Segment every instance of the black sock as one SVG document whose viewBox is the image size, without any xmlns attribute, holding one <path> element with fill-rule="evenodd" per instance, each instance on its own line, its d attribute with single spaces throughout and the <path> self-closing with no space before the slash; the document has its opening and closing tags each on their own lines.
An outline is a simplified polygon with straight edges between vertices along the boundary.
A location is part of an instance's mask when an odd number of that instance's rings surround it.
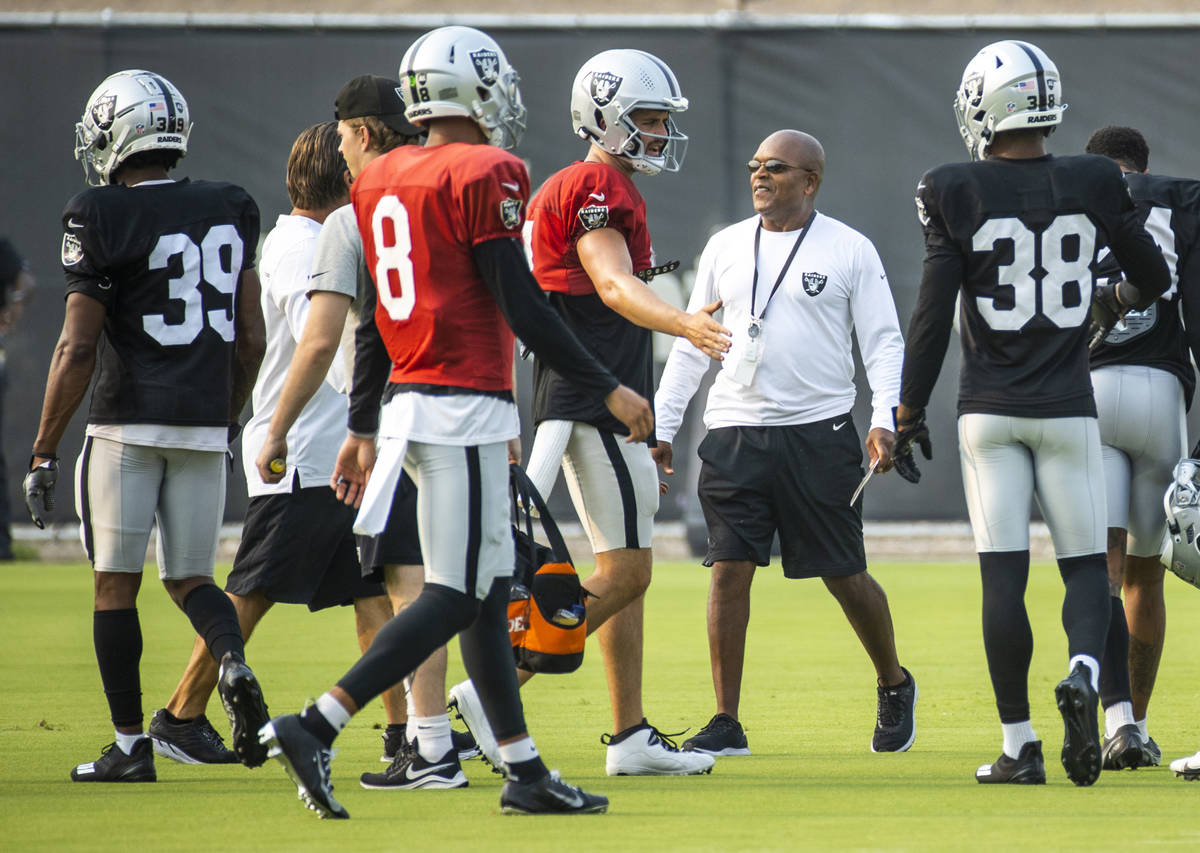
<svg viewBox="0 0 1200 853">
<path fill-rule="evenodd" d="M 244 660 L 244 644 L 236 611 L 230 598 L 214 584 L 208 583 L 192 589 L 184 599 L 183 608 L 198 635 L 203 638 L 214 659 L 219 663 L 227 652 Z"/>
<path fill-rule="evenodd" d="M 94 645 L 101 678 L 114 727 L 140 726 L 143 722 L 139 668 L 143 645 L 137 608 L 94 611 L 93 624 Z"/>
<path fill-rule="evenodd" d="M 529 760 L 506 765 L 508 772 L 508 778 L 521 784 L 526 784 L 538 781 L 549 772 L 539 755 Z"/>
<path fill-rule="evenodd" d="M 1110 596 L 1105 555 L 1101 554 L 1061 559 L 1058 563 L 1065 586 L 1062 614 L 1062 623 L 1067 635 L 1069 657 L 1088 655 L 1099 661 L 1103 656 L 1112 608 L 1109 602 Z"/>
<path fill-rule="evenodd" d="M 1028 695 L 1028 675 L 1033 649 L 1033 637 L 1024 601 L 1029 569 L 1029 551 L 989 552 L 979 554 L 982 585 L 982 620 L 985 651 L 1001 722 L 1019 722 L 1030 718 Z"/>
<path fill-rule="evenodd" d="M 168 723 L 177 724 L 189 723 L 196 719 L 195 717 L 187 718 L 180 718 L 175 716 L 168 710 L 164 708 L 160 712 Z"/>
<path fill-rule="evenodd" d="M 1122 600 L 1115 596 L 1110 596 L 1111 611 L 1099 681 L 1101 706 L 1107 708 L 1121 701 L 1131 701 L 1131 692 L 1129 662 L 1129 633 Z"/>
</svg>

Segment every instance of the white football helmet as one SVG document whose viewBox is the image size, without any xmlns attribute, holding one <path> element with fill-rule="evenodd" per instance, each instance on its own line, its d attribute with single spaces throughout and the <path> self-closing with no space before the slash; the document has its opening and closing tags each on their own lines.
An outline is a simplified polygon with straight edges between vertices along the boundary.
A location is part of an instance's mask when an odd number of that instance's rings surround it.
<svg viewBox="0 0 1200 853">
<path fill-rule="evenodd" d="M 1024 128 L 1053 128 L 1059 124 L 1067 106 L 1064 102 L 1061 81 L 1057 67 L 1044 51 L 1029 42 L 1006 40 L 985 46 L 966 66 L 955 97 L 954 109 L 961 135 L 973 159 L 982 160 L 996 133 Z"/>
<path fill-rule="evenodd" d="M 87 183 L 94 186 L 111 184 L 111 174 L 131 155 L 142 151 L 163 149 L 176 150 L 185 155 L 192 125 L 186 101 L 178 89 L 161 75 L 145 70 L 132 69 L 115 73 L 104 80 L 89 97 L 80 121 L 76 125 L 75 158 L 82 163 Z"/>
<path fill-rule="evenodd" d="M 685 156 L 688 137 L 679 131 L 672 118 L 668 116 L 666 137 L 654 135 L 667 141 L 661 155 L 653 156 L 647 153 L 644 137 L 651 135 L 639 132 L 629 115 L 636 109 L 666 110 L 670 113 L 686 111 L 689 102 L 682 95 L 676 77 L 666 63 L 649 53 L 633 49 L 616 49 L 603 52 L 586 61 L 577 74 L 572 87 L 570 103 L 573 129 L 576 134 L 611 154 L 628 159 L 636 170 L 651 175 L 664 171 L 678 171 Z"/>
<path fill-rule="evenodd" d="M 526 113 L 518 87 L 519 77 L 494 39 L 480 30 L 463 26 L 446 26 L 431 31 L 418 38 L 405 53 L 399 68 L 400 81 L 409 91 L 406 119 L 419 126 L 429 119 L 462 116 L 473 119 L 488 138 L 489 144 L 504 149 L 515 148 L 524 134 Z"/>
<path fill-rule="evenodd" d="M 1173 474 L 1174 479 L 1164 495 L 1164 508 L 1167 520 L 1167 529 L 1161 556 L 1162 562 L 1181 579 L 1200 588 L 1200 540 L 1200 492 L 1200 459 L 1184 458 L 1175 467 Z"/>
</svg>

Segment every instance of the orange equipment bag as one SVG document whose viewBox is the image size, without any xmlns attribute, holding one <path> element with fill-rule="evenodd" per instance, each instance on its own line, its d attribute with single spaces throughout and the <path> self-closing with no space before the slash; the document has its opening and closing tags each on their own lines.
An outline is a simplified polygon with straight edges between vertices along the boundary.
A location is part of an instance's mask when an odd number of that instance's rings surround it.
<svg viewBox="0 0 1200 853">
<path fill-rule="evenodd" d="M 580 583 L 564 541 L 541 495 L 520 466 L 513 464 L 510 468 L 510 486 L 512 494 L 515 567 L 508 611 L 509 630 L 516 666 L 533 673 L 569 673 L 577 669 L 582 662 L 587 631 L 586 616 L 586 591 Z M 533 514 L 535 509 L 549 546 L 538 543 L 533 536 Z"/>
</svg>

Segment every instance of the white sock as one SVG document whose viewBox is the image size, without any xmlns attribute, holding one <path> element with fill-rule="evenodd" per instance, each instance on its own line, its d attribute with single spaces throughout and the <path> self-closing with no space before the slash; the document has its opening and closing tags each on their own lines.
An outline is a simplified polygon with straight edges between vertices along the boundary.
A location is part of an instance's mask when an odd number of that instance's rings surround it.
<svg viewBox="0 0 1200 853">
<path fill-rule="evenodd" d="M 145 733 L 127 734 L 115 731 L 115 741 L 120 749 L 127 755 L 131 755 L 134 748 L 139 741 L 146 738 Z"/>
<path fill-rule="evenodd" d="M 1144 719 L 1134 721 L 1138 728 L 1143 740 L 1148 740 L 1149 738 L 1147 727 L 1147 718 L 1142 718 Z"/>
<path fill-rule="evenodd" d="M 1123 726 L 1136 723 L 1133 718 L 1132 705 L 1130 701 L 1120 701 L 1105 709 L 1105 736 L 1110 739 L 1115 735 L 1117 730 Z"/>
<path fill-rule="evenodd" d="M 1027 743 L 1038 740 L 1029 720 L 1015 723 L 1002 723 L 1003 743 L 1003 753 L 1013 759 L 1018 758 L 1021 748 Z"/>
<path fill-rule="evenodd" d="M 531 737 L 527 735 L 515 741 L 498 745 L 501 760 L 508 765 L 528 761 L 536 758 L 539 754 Z"/>
<path fill-rule="evenodd" d="M 452 747 L 450 720 L 447 712 L 439 715 L 424 717 L 410 716 L 407 725 L 410 742 L 417 744 L 419 754 L 427 761 L 435 762 L 444 756 Z"/>
<path fill-rule="evenodd" d="M 321 695 L 316 701 L 315 705 L 318 711 L 335 730 L 340 733 L 348 723 L 352 715 L 332 694 L 327 692 Z"/>
<path fill-rule="evenodd" d="M 1090 682 L 1093 690 L 1099 693 L 1099 674 L 1100 668 L 1099 663 L 1094 657 L 1080 654 L 1071 658 L 1068 663 L 1068 674 L 1072 673 L 1078 663 L 1083 663 L 1090 670 Z"/>
</svg>

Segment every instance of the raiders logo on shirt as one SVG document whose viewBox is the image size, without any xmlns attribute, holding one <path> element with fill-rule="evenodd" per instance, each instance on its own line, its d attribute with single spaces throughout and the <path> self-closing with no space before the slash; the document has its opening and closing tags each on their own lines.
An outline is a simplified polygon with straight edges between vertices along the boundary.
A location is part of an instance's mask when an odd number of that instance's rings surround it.
<svg viewBox="0 0 1200 853">
<path fill-rule="evenodd" d="M 802 285 L 806 294 L 814 297 L 820 293 L 825 287 L 827 280 L 827 276 L 819 273 L 806 273 L 802 273 Z"/>
<path fill-rule="evenodd" d="M 522 200 L 517 198 L 509 198 L 500 201 L 500 214 L 502 222 L 507 229 L 514 229 L 521 223 L 521 214 Z"/>
<path fill-rule="evenodd" d="M 61 251 L 61 261 L 64 266 L 71 266 L 78 263 L 82 260 L 84 254 L 81 242 L 77 236 L 70 232 L 65 232 L 63 236 Z"/>
<path fill-rule="evenodd" d="M 588 231 L 605 228 L 607 226 L 609 217 L 609 205 L 590 205 L 579 209 L 578 216 L 581 225 Z"/>
</svg>

